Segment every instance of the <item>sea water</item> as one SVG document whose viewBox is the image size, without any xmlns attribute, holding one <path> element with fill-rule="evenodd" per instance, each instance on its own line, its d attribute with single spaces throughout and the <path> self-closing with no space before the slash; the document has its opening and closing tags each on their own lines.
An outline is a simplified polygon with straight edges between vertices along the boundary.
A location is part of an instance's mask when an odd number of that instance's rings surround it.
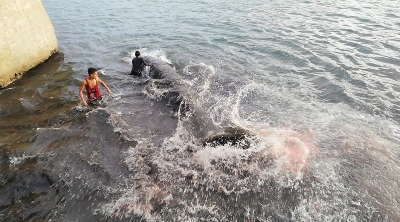
<svg viewBox="0 0 400 222">
<path fill-rule="evenodd" d="M 30 71 L 21 79 L 0 91 L 0 115 L 1 119 L 0 148 L 1 180 L 0 219 L 4 221 L 311 221 L 400 221 L 400 101 L 400 35 L 400 10 L 396 1 L 281 1 L 220 1 L 192 1 L 64 0 L 42 0 L 57 35 L 59 52 L 43 64 Z M 169 89 L 151 88 L 146 79 L 129 76 L 131 60 L 138 49 L 145 56 L 153 56 L 173 65 L 176 71 L 185 81 L 191 94 L 191 104 L 202 111 L 202 118 L 194 121 L 170 109 L 163 94 Z M 247 131 L 246 146 L 231 143 L 217 144 L 202 144 L 194 129 L 203 121 L 211 122 L 218 129 L 233 127 Z M 99 76 L 112 90 L 109 96 L 102 86 L 103 103 L 100 107 L 83 107 L 78 96 L 79 86 L 89 67 L 100 68 Z"/>
</svg>

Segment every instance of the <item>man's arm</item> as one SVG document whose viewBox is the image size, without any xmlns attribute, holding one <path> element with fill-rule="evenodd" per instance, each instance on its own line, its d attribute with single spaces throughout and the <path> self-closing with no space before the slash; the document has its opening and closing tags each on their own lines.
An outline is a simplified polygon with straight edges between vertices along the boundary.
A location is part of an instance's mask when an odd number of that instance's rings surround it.
<svg viewBox="0 0 400 222">
<path fill-rule="evenodd" d="M 145 62 L 143 63 L 147 66 L 151 66 L 153 64 L 151 62 L 147 62 L 149 63 Z"/>
<path fill-rule="evenodd" d="M 107 91 L 110 95 L 111 91 L 105 83 L 99 78 L 97 78 L 97 80 L 102 86 L 106 88 Z"/>
<path fill-rule="evenodd" d="M 87 106 L 87 103 L 85 99 L 84 100 L 83 91 L 84 90 L 86 85 L 86 81 L 84 80 L 82 80 L 81 85 L 79 90 L 79 94 L 81 101 L 84 106 Z"/>
<path fill-rule="evenodd" d="M 151 66 L 151 62 L 147 63 L 148 62 L 145 62 L 143 58 L 141 58 L 142 62 L 145 66 Z"/>
</svg>

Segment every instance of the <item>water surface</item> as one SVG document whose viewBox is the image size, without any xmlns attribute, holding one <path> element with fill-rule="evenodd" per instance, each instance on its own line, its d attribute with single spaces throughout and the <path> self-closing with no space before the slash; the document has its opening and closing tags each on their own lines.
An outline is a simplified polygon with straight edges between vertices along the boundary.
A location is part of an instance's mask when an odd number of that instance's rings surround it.
<svg viewBox="0 0 400 222">
<path fill-rule="evenodd" d="M 400 36 L 399 8 L 396 1 L 245 1 L 142 1 L 44 0 L 43 3 L 56 31 L 60 52 L 43 64 L 28 72 L 24 77 L 0 92 L 0 170 L 0 219 L 6 221 L 54 220 L 62 221 L 400 221 L 400 127 L 400 86 Z M 202 111 L 203 119 L 183 118 L 169 108 L 161 92 L 145 84 L 147 79 L 129 77 L 130 61 L 137 49 L 145 56 L 156 57 L 173 64 L 178 74 L 190 85 L 191 102 Z M 249 131 L 248 147 L 232 144 L 203 145 L 193 130 L 202 121 L 212 122 L 217 128 L 234 127 Z M 99 77 L 106 82 L 113 93 L 109 95 L 102 89 L 105 105 L 95 108 L 85 108 L 80 105 L 78 90 L 80 82 L 87 74 L 87 67 L 100 67 Z"/>
</svg>

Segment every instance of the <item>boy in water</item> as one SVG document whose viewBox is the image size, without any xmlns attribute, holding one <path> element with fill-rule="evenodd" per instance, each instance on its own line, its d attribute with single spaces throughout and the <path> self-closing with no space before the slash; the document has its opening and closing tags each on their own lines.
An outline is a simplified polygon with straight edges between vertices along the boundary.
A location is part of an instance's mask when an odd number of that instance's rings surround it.
<svg viewBox="0 0 400 222">
<path fill-rule="evenodd" d="M 110 94 L 111 92 L 107 85 L 99 78 L 97 72 L 98 70 L 94 68 L 89 68 L 88 71 L 88 77 L 83 79 L 80 86 L 79 95 L 81 99 L 83 105 L 86 106 L 89 104 L 92 105 L 93 103 L 102 99 L 99 87 L 98 88 L 98 83 L 99 83 L 104 87 L 105 87 L 108 93 Z M 83 94 L 83 90 L 86 88 L 87 95 L 88 99 L 88 104 L 85 100 Z"/>
<path fill-rule="evenodd" d="M 132 59 L 132 69 L 130 75 L 136 75 L 134 76 L 142 77 L 143 69 L 144 71 L 144 66 L 148 66 L 152 65 L 145 62 L 144 62 L 143 58 L 140 57 L 140 53 L 141 52 L 137 51 L 135 53 L 135 58 Z"/>
</svg>

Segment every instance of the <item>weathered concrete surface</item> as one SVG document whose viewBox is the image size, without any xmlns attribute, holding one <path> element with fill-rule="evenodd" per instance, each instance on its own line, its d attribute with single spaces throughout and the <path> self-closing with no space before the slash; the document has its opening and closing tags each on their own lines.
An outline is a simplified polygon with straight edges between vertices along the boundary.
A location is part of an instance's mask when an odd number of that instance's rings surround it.
<svg viewBox="0 0 400 222">
<path fill-rule="evenodd" d="M 0 88 L 4 88 L 15 80 L 21 77 L 25 72 L 43 62 L 58 50 L 55 32 L 50 20 L 44 8 L 41 0 L 0 0 Z"/>
</svg>

